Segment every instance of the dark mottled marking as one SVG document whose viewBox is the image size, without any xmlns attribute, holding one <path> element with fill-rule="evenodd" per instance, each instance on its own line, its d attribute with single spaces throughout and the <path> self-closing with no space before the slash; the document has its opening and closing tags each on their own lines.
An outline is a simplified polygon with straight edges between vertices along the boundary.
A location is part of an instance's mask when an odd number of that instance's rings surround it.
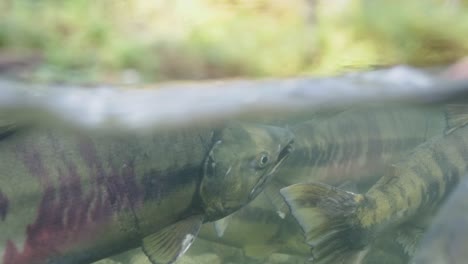
<svg viewBox="0 0 468 264">
<path fill-rule="evenodd" d="M 341 153 L 342 155 L 339 160 L 335 156 L 335 162 L 340 163 L 338 164 L 343 164 L 351 160 L 356 160 L 357 156 L 353 156 L 355 149 L 355 141 L 354 143 L 353 141 L 343 145 L 343 147 L 341 147 Z"/>
<path fill-rule="evenodd" d="M 325 145 L 322 150 L 319 146 L 318 146 L 311 149 L 311 152 L 313 156 L 311 156 L 311 160 L 305 160 L 305 161 L 301 163 L 307 166 L 313 165 L 314 167 L 316 166 L 320 166 L 329 165 L 330 161 L 331 153 L 336 146 L 336 144 L 334 143 L 330 143 Z"/>
<path fill-rule="evenodd" d="M 323 153 L 321 160 L 320 159 L 318 163 L 322 165 L 327 164 L 328 164 L 333 161 L 333 156 L 332 156 L 335 149 L 339 149 L 340 147 L 337 141 L 333 141 L 330 143 L 328 143 L 326 148 L 325 153 Z M 341 147 L 345 147 L 346 146 L 341 146 Z"/>
<path fill-rule="evenodd" d="M 295 144 L 295 150 L 291 154 L 290 158 L 287 159 L 286 163 L 288 166 L 296 168 L 299 167 L 309 166 L 317 164 L 318 161 L 323 153 L 323 149 L 317 144 L 318 140 L 315 138 L 319 136 L 318 134 L 312 138 L 305 141 L 300 141 L 299 144 Z"/>
<path fill-rule="evenodd" d="M 420 187 L 419 185 L 419 191 L 421 199 L 421 203 L 419 207 L 423 207 L 423 206 L 427 205 L 428 197 L 428 196 L 425 186 L 421 185 Z"/>
<path fill-rule="evenodd" d="M 460 181 L 460 172 L 457 170 L 453 170 L 453 175 L 451 175 L 451 177 L 448 175 L 444 175 L 445 188 L 444 191 L 445 196 L 446 196 L 457 186 Z"/>
<path fill-rule="evenodd" d="M 375 200 L 373 199 L 369 199 L 368 197 L 364 197 L 364 201 L 362 203 L 364 207 L 368 209 L 373 211 L 377 209 L 377 205 Z"/>
<path fill-rule="evenodd" d="M 459 168 L 457 168 L 454 164 L 450 163 L 448 167 L 450 168 L 447 170 L 451 172 L 449 173 L 445 173 L 443 176 L 444 188 L 442 198 L 439 202 L 440 203 L 444 201 L 458 184 L 460 180 L 460 176 L 461 175 L 467 172 L 460 172 Z"/>
<path fill-rule="evenodd" d="M 422 207 L 432 203 L 433 199 L 430 194 L 428 189 L 430 184 L 436 183 L 440 180 L 434 173 L 430 168 L 435 165 L 438 165 L 436 160 L 432 157 L 424 160 L 418 159 L 418 165 L 411 168 L 413 172 L 422 183 L 416 185 L 419 189 L 419 193 L 421 198 L 421 204 L 418 206 Z M 412 159 L 413 157 L 418 158 L 418 155 L 413 155 L 408 159 Z M 434 151 L 431 151 L 431 154 L 434 154 Z"/>
<path fill-rule="evenodd" d="M 440 187 L 440 186 L 439 182 L 435 181 L 433 181 L 427 186 L 426 193 L 427 191 L 426 195 L 427 199 L 424 200 L 426 200 L 428 205 L 430 205 L 436 203 L 440 197 L 440 191 L 439 193 Z"/>
<path fill-rule="evenodd" d="M 303 164 L 308 165 L 310 164 L 316 166 L 314 165 L 319 165 L 318 163 L 323 152 L 318 146 L 313 146 L 315 147 L 311 147 L 309 151 L 308 150 L 310 160 L 308 160 L 300 158 L 291 158 L 288 160 L 293 161 L 304 161 L 300 163 Z M 293 153 L 294 155 L 294 152 Z"/>
<path fill-rule="evenodd" d="M 452 161 L 447 155 L 447 154 L 440 150 L 433 150 L 432 155 L 432 159 L 435 161 L 442 172 L 441 178 L 437 179 L 437 182 L 431 183 L 428 187 L 429 204 L 433 203 L 437 201 L 448 193 L 453 186 L 458 182 L 460 173 L 459 169 Z M 440 194 L 440 184 L 444 184 L 444 193 Z M 437 188 L 437 190 L 433 189 Z M 454 144 L 458 145 L 457 143 Z"/>
<path fill-rule="evenodd" d="M 7 196 L 0 190 L 0 218 L 3 222 L 4 221 L 8 213 L 9 205 L 9 201 Z"/>
<path fill-rule="evenodd" d="M 353 140 L 352 142 L 334 141 L 332 143 L 328 143 L 322 148 L 317 145 L 312 145 L 312 146 L 304 144 L 304 148 L 299 144 L 286 162 L 288 167 L 322 167 L 329 166 L 331 162 L 337 161 L 331 159 L 331 150 L 337 147 L 345 152 L 338 163 L 339 164 L 346 162 L 353 162 L 362 155 L 366 155 L 367 162 L 371 162 L 379 159 L 383 153 L 383 146 L 392 146 L 393 151 L 399 151 L 409 149 L 424 141 L 423 139 L 418 137 L 411 137 L 404 139 L 376 139 L 370 138 L 366 139 L 366 144 L 368 144 L 368 149 L 364 153 L 364 143 L 360 140 Z M 401 145 L 401 148 L 394 148 L 395 145 Z M 309 141 L 313 141 L 316 139 L 312 139 Z"/>
</svg>

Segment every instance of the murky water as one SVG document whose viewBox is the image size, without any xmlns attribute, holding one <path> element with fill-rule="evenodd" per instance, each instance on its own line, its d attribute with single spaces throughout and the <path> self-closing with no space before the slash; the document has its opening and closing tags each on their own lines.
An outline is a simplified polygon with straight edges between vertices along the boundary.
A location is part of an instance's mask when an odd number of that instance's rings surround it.
<svg viewBox="0 0 468 264">
<path fill-rule="evenodd" d="M 275 80 L 258 82 L 239 81 L 155 90 L 116 90 L 109 88 L 87 89 L 24 87 L 8 82 L 1 83 L 0 116 L 0 250 L 2 263 L 89 263 L 105 257 L 96 263 L 169 263 L 176 259 L 178 263 L 361 263 L 410 263 L 428 245 L 420 243 L 426 232 L 447 232 L 432 223 L 435 216 L 466 173 L 468 157 L 467 102 L 465 98 L 468 85 L 462 81 L 443 80 L 409 68 L 396 69 L 324 79 Z M 463 263 L 457 254 L 464 249 L 454 241 L 439 242 L 450 247 L 451 263 Z"/>
</svg>

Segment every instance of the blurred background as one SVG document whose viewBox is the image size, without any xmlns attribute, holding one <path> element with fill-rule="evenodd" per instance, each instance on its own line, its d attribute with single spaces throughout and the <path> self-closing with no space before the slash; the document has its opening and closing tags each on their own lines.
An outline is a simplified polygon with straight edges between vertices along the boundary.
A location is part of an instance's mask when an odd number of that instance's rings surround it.
<svg viewBox="0 0 468 264">
<path fill-rule="evenodd" d="M 399 64 L 406 64 L 421 67 L 447 66 L 468 54 L 468 0 L 105 0 L 78 0 L 70 1 L 48 0 L 0 0 L 0 75 L 35 82 L 47 82 L 133 84 L 174 80 L 195 80 L 219 78 L 254 78 L 300 76 L 309 75 L 318 76 L 333 75 L 351 71 L 372 69 Z"/>
</svg>

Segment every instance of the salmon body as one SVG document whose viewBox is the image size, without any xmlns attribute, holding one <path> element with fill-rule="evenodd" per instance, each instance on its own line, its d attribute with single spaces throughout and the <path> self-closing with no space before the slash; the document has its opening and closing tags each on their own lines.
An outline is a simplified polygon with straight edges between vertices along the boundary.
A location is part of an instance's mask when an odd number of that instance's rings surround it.
<svg viewBox="0 0 468 264">
<path fill-rule="evenodd" d="M 207 224 L 202 227 L 199 234 L 200 238 L 218 243 L 243 249 L 245 256 L 257 259 L 262 259 L 267 258 L 270 254 L 275 252 L 305 257 L 309 255 L 310 250 L 303 241 L 303 236 L 300 229 L 290 214 L 283 219 L 277 214 L 265 195 L 260 194 L 255 200 L 232 215 L 228 216 L 226 229 L 220 234 L 213 225 Z"/>
<path fill-rule="evenodd" d="M 468 158 L 468 128 L 465 124 L 466 118 L 466 105 L 454 108 L 456 114 L 462 112 L 461 116 L 455 115 L 458 124 L 443 135 L 437 136 L 420 145 L 399 161 L 389 166 L 383 177 L 364 194 L 357 194 L 339 189 L 322 183 L 308 183 L 292 185 L 281 190 L 282 194 L 305 233 L 307 243 L 313 247 L 312 253 L 316 263 L 356 263 L 351 261 L 352 257 L 358 262 L 367 247 L 371 242 L 385 233 L 402 224 L 423 214 L 434 212 L 467 172 Z M 403 246 L 409 249 L 415 246 L 410 244 L 418 241 L 413 235 L 412 241 L 404 241 Z"/>
<path fill-rule="evenodd" d="M 289 185 L 301 182 L 318 181 L 334 185 L 338 185 L 346 181 L 365 181 L 370 180 L 375 182 L 376 176 L 384 170 L 386 165 L 399 159 L 401 155 L 436 135 L 441 135 L 446 127 L 445 118 L 441 108 L 427 108 L 388 106 L 390 107 L 364 107 L 348 110 L 325 119 L 312 120 L 294 125 L 292 129 L 295 134 L 295 150 L 283 167 L 280 174 L 275 178 L 283 186 Z"/>
<path fill-rule="evenodd" d="M 0 140 L 0 262 L 6 264 L 87 263 L 142 245 L 142 238 L 181 222 L 183 227 L 195 227 L 186 229 L 187 237 L 195 237 L 201 222 L 215 220 L 236 210 L 253 198 L 250 194 L 254 188 L 262 189 L 261 183 L 268 177 L 279 160 L 278 144 L 287 147 L 292 139 L 291 133 L 279 128 L 236 125 L 216 139 L 212 128 L 195 128 L 166 132 L 136 134 L 126 133 L 89 134 L 65 129 L 35 128 L 23 129 Z M 207 156 L 213 151 L 214 141 L 220 151 L 226 147 L 250 145 L 251 149 L 245 149 L 246 156 L 240 155 L 225 164 L 231 164 L 232 176 L 243 189 L 237 190 L 239 204 L 233 204 L 224 212 L 218 208 L 210 208 L 204 201 L 219 197 L 220 203 L 225 201 L 221 194 L 213 196 L 205 181 Z M 256 171 L 257 179 L 247 172 L 241 177 L 235 163 L 251 162 L 257 152 L 265 151 L 267 141 L 278 153 L 271 151 L 270 164 L 265 164 L 265 171 Z M 159 261 L 157 252 L 147 252 L 154 263 L 173 263 L 191 243 L 179 241 L 183 246 L 171 256 L 163 256 L 164 261 Z M 221 189 L 223 180 L 217 173 L 209 172 L 209 183 L 217 181 Z M 227 137 L 230 131 L 237 131 L 232 141 Z M 224 160 L 218 157 L 217 164 L 223 165 Z M 199 190 L 204 183 L 205 192 Z M 288 155 L 285 151 L 281 159 Z M 151 248 L 151 242 L 146 249 Z"/>
<path fill-rule="evenodd" d="M 310 252 L 303 240 L 300 228 L 288 213 L 288 209 L 279 195 L 279 189 L 285 186 L 302 182 L 319 181 L 336 185 L 346 182 L 351 182 L 361 188 L 375 183 L 386 166 L 428 139 L 437 135 L 442 135 L 445 128 L 445 118 L 440 107 L 422 109 L 415 107 L 362 107 L 351 109 L 326 117 L 301 122 L 291 126 L 295 136 L 295 149 L 271 183 L 256 200 L 227 218 L 222 235 L 211 226 L 206 224 L 202 229 L 200 235 L 204 239 L 244 249 L 245 254 L 260 258 L 266 257 L 273 252 L 277 252 L 306 257 Z"/>
<path fill-rule="evenodd" d="M 83 263 L 96 259 L 100 256 L 117 252 L 121 249 L 138 246 L 140 234 L 150 232 L 177 220 L 184 214 L 188 214 L 197 185 L 200 167 L 209 147 L 209 131 L 196 131 L 138 138 L 130 135 L 114 137 L 103 136 L 93 137 L 55 130 L 35 130 L 20 132 L 0 142 L 0 180 L 2 203 L 2 215 L 0 225 L 0 247 L 3 264 L 40 263 Z M 145 215 L 156 215 L 151 227 L 146 219 Z M 112 242 L 112 248 L 106 246 Z M 191 133 L 201 136 L 194 137 Z"/>
</svg>

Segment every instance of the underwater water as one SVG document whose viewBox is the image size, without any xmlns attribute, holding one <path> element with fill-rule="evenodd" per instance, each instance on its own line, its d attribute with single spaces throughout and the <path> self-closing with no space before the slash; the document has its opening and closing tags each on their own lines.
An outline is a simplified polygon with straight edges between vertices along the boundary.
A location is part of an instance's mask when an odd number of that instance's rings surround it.
<svg viewBox="0 0 468 264">
<path fill-rule="evenodd" d="M 446 217 L 465 209 L 460 202 L 445 208 L 445 202 L 467 174 L 468 150 L 468 102 L 465 98 L 468 86 L 465 82 L 454 82 L 407 68 L 394 69 L 325 79 L 281 81 L 274 87 L 275 81 L 222 83 L 216 84 L 216 92 L 198 84 L 201 89 L 170 89 L 158 91 L 72 90 L 37 89 L 32 93 L 14 88 L 8 82 L 0 86 L 4 100 L 0 100 L 0 257 L 3 264 L 44 263 L 305 263 L 414 263 L 424 251 L 426 261 L 433 259 L 424 247 L 429 247 L 425 233 L 445 234 L 444 219 L 437 216 L 440 208 Z M 443 249 L 450 248 L 444 263 L 463 263 L 464 245 L 457 244 L 465 235 L 461 232 L 431 239 Z M 458 191 L 457 201 L 464 200 Z M 226 84 L 226 96 L 221 92 Z M 465 224 L 460 217 L 459 226 Z"/>
<path fill-rule="evenodd" d="M 287 123 L 294 134 L 294 150 L 265 188 L 257 198 L 228 217 L 214 223 L 204 223 L 193 245 L 177 263 L 303 263 L 307 261 L 314 263 L 410 263 L 410 259 L 417 253 L 417 244 L 424 230 L 430 227 L 431 219 L 458 180 L 446 178 L 463 176 L 467 156 L 458 152 L 451 158 L 450 147 L 432 155 L 420 157 L 413 153 L 432 151 L 432 146 L 426 147 L 430 142 L 450 139 L 451 135 L 444 135 L 447 126 L 446 105 L 420 106 L 400 104 L 372 104 L 347 107 L 341 111 L 324 113 L 309 120 L 300 120 Z M 312 195 L 313 189 L 289 195 L 300 195 L 298 204 L 290 197 L 281 195 L 280 190 L 299 183 L 325 183 L 345 191 L 369 196 L 369 202 L 358 203 L 351 209 L 341 211 L 332 201 L 348 206 L 354 198 Z M 97 263 L 151 263 L 141 250 L 135 250 Z M 386 179 L 399 177 L 414 177 L 417 186 Z M 397 214 L 390 211 L 388 204 L 401 207 L 393 211 L 405 211 L 403 215 L 390 219 Z M 360 223 L 367 215 L 377 218 L 373 224 Z M 433 170 L 412 169 L 420 162 L 425 166 L 434 166 Z M 447 192 L 434 194 L 435 185 Z M 360 212 L 360 208 L 369 210 L 353 218 L 353 213 Z M 406 195 L 403 202 L 395 197 L 402 194 Z M 313 252 L 320 246 L 326 247 L 323 251 Z M 405 173 L 395 172 L 395 166 L 402 169 Z M 455 169 L 456 159 L 463 163 Z M 385 189 L 375 195 L 372 190 Z M 308 235 L 320 237 L 308 240 Z M 279 125 L 282 121 L 274 121 L 275 125 Z M 324 194 L 332 194 L 332 188 Z M 390 190 L 394 185 L 397 192 Z M 319 209 L 325 210 L 322 216 Z M 436 155 L 450 156 L 445 158 Z M 458 147 L 458 151 L 465 149 Z"/>
</svg>

